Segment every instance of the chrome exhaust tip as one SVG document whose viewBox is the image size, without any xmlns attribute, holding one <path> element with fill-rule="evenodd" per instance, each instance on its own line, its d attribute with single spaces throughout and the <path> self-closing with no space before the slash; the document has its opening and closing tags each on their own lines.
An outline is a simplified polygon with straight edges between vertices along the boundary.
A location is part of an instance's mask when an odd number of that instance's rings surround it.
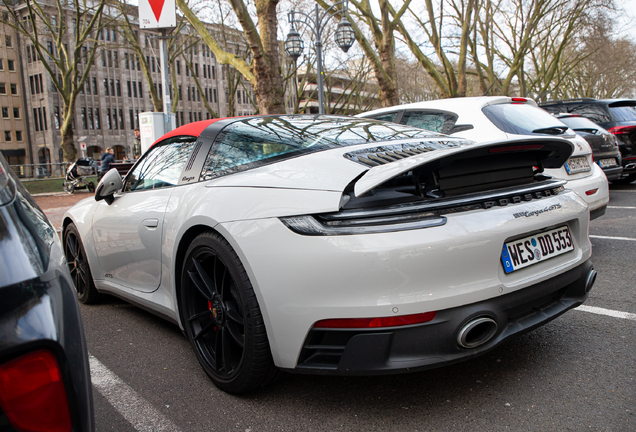
<svg viewBox="0 0 636 432">
<path fill-rule="evenodd" d="M 585 293 L 588 293 L 592 288 L 595 282 L 597 276 L 597 272 L 593 269 L 591 269 L 588 274 L 586 279 L 585 286 Z"/>
<path fill-rule="evenodd" d="M 461 347 L 471 349 L 482 345 L 489 341 L 496 333 L 498 326 L 495 320 L 489 317 L 480 317 L 472 320 L 465 324 L 457 334 L 457 342 Z"/>
</svg>

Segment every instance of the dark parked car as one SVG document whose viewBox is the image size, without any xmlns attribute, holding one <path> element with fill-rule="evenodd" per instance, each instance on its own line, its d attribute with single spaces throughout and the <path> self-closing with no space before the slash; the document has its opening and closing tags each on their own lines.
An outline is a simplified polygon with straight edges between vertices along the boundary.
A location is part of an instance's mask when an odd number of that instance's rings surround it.
<svg viewBox="0 0 636 432">
<path fill-rule="evenodd" d="M 0 431 L 94 431 L 92 391 L 87 351 L 77 298 L 71 273 L 77 278 L 85 277 L 85 269 L 75 267 L 74 262 L 67 264 L 58 235 L 44 214 L 17 178 L 2 155 L 0 155 L 0 335 Z"/>
<path fill-rule="evenodd" d="M 609 181 L 614 181 L 620 179 L 623 171 L 622 163 L 622 159 L 615 136 L 590 120 L 578 114 L 557 114 L 556 117 L 584 138 L 590 145 L 592 149 L 594 161 L 602 168 Z"/>
<path fill-rule="evenodd" d="M 623 173 L 621 178 L 621 182 L 631 182 L 636 180 L 636 100 L 626 99 L 603 99 L 584 98 L 578 99 L 545 102 L 539 105 L 551 113 L 571 113 L 578 114 L 592 121 L 602 127 L 615 136 L 622 156 Z"/>
</svg>

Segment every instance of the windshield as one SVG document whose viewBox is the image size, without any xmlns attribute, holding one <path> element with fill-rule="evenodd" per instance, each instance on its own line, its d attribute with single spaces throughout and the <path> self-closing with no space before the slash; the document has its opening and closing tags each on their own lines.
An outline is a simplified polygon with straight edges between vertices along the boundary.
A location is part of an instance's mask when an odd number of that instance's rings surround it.
<svg viewBox="0 0 636 432">
<path fill-rule="evenodd" d="M 293 116 L 262 117 L 250 118 L 232 123 L 223 129 L 217 138 L 206 159 L 201 176 L 205 180 L 237 170 L 247 169 L 266 163 L 270 163 L 307 153 L 371 142 L 379 142 L 418 138 L 437 137 L 441 135 L 425 130 L 393 123 L 386 123 L 370 119 L 332 116 Z"/>
<path fill-rule="evenodd" d="M 542 109 L 526 104 L 513 104 L 507 103 L 485 106 L 482 110 L 488 119 L 497 127 L 501 130 L 507 133 L 524 135 L 535 134 L 563 135 L 567 130 L 567 126 Z"/>
</svg>

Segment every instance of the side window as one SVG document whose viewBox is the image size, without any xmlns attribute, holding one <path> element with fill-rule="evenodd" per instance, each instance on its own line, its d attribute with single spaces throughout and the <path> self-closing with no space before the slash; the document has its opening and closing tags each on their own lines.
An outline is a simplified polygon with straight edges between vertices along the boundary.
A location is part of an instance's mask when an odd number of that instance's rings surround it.
<svg viewBox="0 0 636 432">
<path fill-rule="evenodd" d="M 401 123 L 407 125 L 445 134 L 449 134 L 457 120 L 458 116 L 452 113 L 436 111 L 406 111 Z"/>
<path fill-rule="evenodd" d="M 128 175 L 124 187 L 124 192 L 133 191 L 162 188 L 175 186 L 179 183 L 179 178 L 188 159 L 196 139 L 192 137 L 182 138 L 184 137 L 170 139 L 165 142 L 155 145 L 139 162 Z"/>
<path fill-rule="evenodd" d="M 603 123 L 612 121 L 609 115 L 602 105 L 588 104 L 577 104 L 567 108 L 569 112 L 578 114 L 582 116 L 591 120 L 596 123 Z"/>
<path fill-rule="evenodd" d="M 395 118 L 397 117 L 398 112 L 394 112 L 390 113 L 387 113 L 372 117 L 367 117 L 376 120 L 391 122 L 395 122 Z"/>
</svg>

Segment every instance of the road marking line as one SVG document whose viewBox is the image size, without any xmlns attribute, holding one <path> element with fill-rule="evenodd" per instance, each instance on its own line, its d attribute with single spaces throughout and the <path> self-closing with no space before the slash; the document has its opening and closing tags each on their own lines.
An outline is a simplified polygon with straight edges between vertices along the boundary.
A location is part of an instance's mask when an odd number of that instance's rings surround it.
<svg viewBox="0 0 636 432">
<path fill-rule="evenodd" d="M 144 432 L 162 431 L 163 432 L 180 432 L 180 429 L 169 419 L 153 407 L 149 402 L 139 395 L 128 385 L 93 356 L 89 354 L 92 384 L 107 400 L 137 431 Z"/>
<path fill-rule="evenodd" d="M 589 235 L 590 238 L 605 239 L 616 240 L 635 241 L 636 241 L 636 238 L 620 237 L 605 236 L 595 235 Z"/>
<path fill-rule="evenodd" d="M 617 318 L 626 319 L 636 321 L 636 314 L 625 312 L 617 311 L 596 307 L 582 305 L 576 308 L 576 310 L 602 315 L 605 315 Z"/>
<path fill-rule="evenodd" d="M 608 209 L 636 209 L 636 207 L 632 206 L 607 206 Z"/>
</svg>

